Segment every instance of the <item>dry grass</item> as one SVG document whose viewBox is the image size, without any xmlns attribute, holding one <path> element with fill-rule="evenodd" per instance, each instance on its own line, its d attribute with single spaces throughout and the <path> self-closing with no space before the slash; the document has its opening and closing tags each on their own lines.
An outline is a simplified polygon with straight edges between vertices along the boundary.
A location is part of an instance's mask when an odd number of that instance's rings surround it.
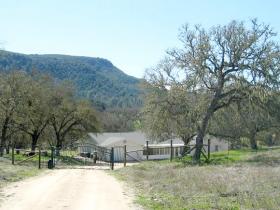
<svg viewBox="0 0 280 210">
<path fill-rule="evenodd" d="M 148 209 L 272 209 L 279 209 L 280 205 L 280 150 L 261 152 L 262 153 L 248 155 L 246 159 L 241 162 L 230 165 L 186 166 L 181 163 L 157 162 L 145 162 L 133 167 L 129 167 L 116 171 L 117 176 L 134 186 L 138 193 L 139 197 L 138 202 Z"/>
<path fill-rule="evenodd" d="M 20 166 L 18 165 L 12 165 L 10 160 L 9 160 L 5 158 L 0 158 L 0 190 L 7 184 L 11 182 L 18 181 L 25 178 L 36 175 L 42 171 L 43 170 L 38 170 L 36 166 L 35 168 L 33 165 L 24 165 Z"/>
</svg>

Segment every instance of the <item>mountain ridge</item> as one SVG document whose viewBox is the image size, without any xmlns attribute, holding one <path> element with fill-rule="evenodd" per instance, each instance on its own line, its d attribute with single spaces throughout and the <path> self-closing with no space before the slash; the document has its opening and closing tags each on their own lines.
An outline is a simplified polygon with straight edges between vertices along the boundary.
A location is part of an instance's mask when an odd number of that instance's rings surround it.
<svg viewBox="0 0 280 210">
<path fill-rule="evenodd" d="M 50 75 L 56 79 L 61 80 L 68 80 L 73 82 L 76 85 L 78 96 L 85 97 L 91 100 L 96 104 L 102 105 L 102 107 L 113 108 L 132 108 L 142 106 L 142 101 L 140 96 L 141 92 L 139 86 L 141 79 L 125 74 L 124 72 L 113 65 L 112 62 L 104 58 L 72 55 L 54 54 L 26 54 L 1 50 L 0 53 L 0 71 L 5 72 L 9 72 L 13 70 L 22 70 L 30 73 L 34 69 L 41 73 Z"/>
</svg>

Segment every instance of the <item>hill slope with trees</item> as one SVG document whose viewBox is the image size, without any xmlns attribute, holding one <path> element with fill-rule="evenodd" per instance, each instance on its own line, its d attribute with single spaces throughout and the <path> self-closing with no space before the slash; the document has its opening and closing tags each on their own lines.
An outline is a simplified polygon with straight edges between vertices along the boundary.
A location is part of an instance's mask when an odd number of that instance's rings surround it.
<svg viewBox="0 0 280 210">
<path fill-rule="evenodd" d="M 140 92 L 138 87 L 140 80 L 137 78 L 127 75 L 116 67 L 108 60 L 102 58 L 62 55 L 51 54 L 45 55 L 39 55 L 35 54 L 29 55 L 5 51 L 1 50 L 0 53 L 0 70 L 3 72 L 9 72 L 15 70 L 23 70 L 27 72 L 38 71 L 44 74 L 48 74 L 58 80 L 68 80 L 73 81 L 74 85 L 76 86 L 78 95 L 82 97 L 85 97 L 93 101 L 95 105 L 102 109 L 109 108 L 132 108 L 141 106 Z"/>
</svg>

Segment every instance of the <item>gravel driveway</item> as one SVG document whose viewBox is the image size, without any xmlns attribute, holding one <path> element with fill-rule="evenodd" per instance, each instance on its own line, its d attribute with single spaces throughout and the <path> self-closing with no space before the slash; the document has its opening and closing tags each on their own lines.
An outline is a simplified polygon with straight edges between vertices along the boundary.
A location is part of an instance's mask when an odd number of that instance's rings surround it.
<svg viewBox="0 0 280 210">
<path fill-rule="evenodd" d="M 4 201 L 0 207 L 3 210 L 119 210 L 138 209 L 133 204 L 133 197 L 130 193 L 126 193 L 121 183 L 111 176 L 102 170 L 96 170 L 89 168 L 84 169 L 63 169 L 50 171 L 43 175 L 23 181 L 15 183 L 6 188 L 2 193 L 4 197 Z"/>
</svg>

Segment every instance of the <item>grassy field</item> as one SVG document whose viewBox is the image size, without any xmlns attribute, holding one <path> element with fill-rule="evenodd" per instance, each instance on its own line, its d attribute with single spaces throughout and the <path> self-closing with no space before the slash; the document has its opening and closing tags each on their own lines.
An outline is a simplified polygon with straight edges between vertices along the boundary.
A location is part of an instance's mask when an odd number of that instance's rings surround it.
<svg viewBox="0 0 280 210">
<path fill-rule="evenodd" d="M 256 153 L 249 150 L 242 150 L 226 152 L 213 153 L 210 163 L 200 166 L 191 165 L 190 158 L 185 158 L 181 160 L 177 160 L 170 163 L 169 161 L 145 162 L 140 164 L 114 171 L 113 174 L 126 182 L 135 189 L 138 196 L 136 201 L 146 209 L 224 209 L 230 209 L 234 210 L 241 209 L 279 209 L 280 205 L 280 149 L 264 149 Z"/>
<path fill-rule="evenodd" d="M 40 170 L 35 167 L 31 165 L 12 165 L 10 160 L 9 160 L 5 158 L 0 158 L 0 190 L 9 183 L 12 182 L 18 181 L 28 177 L 34 176 L 42 172 L 44 170 Z"/>
</svg>

